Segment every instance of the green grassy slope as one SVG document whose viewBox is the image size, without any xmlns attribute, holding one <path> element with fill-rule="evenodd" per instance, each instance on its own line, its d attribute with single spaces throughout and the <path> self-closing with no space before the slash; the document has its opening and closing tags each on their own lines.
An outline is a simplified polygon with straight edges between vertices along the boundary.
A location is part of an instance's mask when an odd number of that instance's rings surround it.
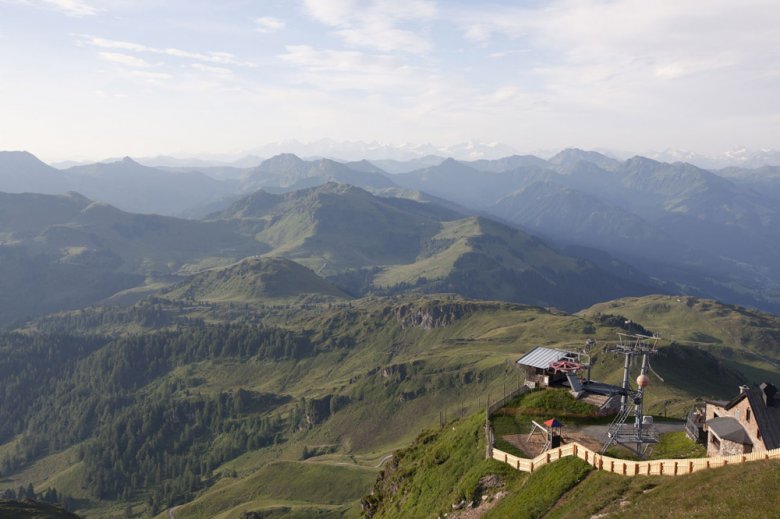
<svg viewBox="0 0 780 519">
<path fill-rule="evenodd" d="M 780 495 L 775 491 L 780 469 L 780 462 L 760 461 L 714 469 L 680 477 L 627 477 L 594 470 L 580 459 L 569 457 L 544 466 L 532 474 L 515 471 L 505 464 L 484 459 L 483 415 L 475 415 L 447 426 L 443 430 L 424 433 L 407 448 L 398 452 L 390 465 L 379 477 L 371 493 L 363 499 L 369 510 L 367 517 L 403 518 L 440 516 L 445 513 L 454 517 L 460 517 L 454 506 L 465 502 L 465 506 L 482 503 L 480 518 L 527 518 L 570 519 L 647 517 L 679 518 L 692 517 L 773 517 L 780 504 Z M 482 485 L 491 474 L 492 486 L 487 488 Z M 495 499 L 498 503 L 485 506 Z"/>
<path fill-rule="evenodd" d="M 527 482 L 522 487 L 514 486 L 509 489 L 508 495 L 501 500 L 496 507 L 491 510 L 485 515 L 486 519 L 536 519 L 544 516 L 558 501 L 567 491 L 582 481 L 592 469 L 589 465 L 577 458 L 565 458 L 553 464 L 546 466 L 529 476 Z"/>
<path fill-rule="evenodd" d="M 248 322 L 262 317 L 267 326 L 279 326 L 298 337 L 306 336 L 312 350 L 290 359 L 282 347 L 279 358 L 223 353 L 207 354 L 211 343 L 229 349 L 245 332 L 222 338 L 222 325 L 203 325 L 201 321 L 214 322 L 232 304 L 188 305 L 160 300 L 151 307 L 140 305 L 139 309 L 75 312 L 43 320 L 51 333 L 59 326 L 89 334 L 91 322 L 98 331 L 107 332 L 115 318 L 117 338 L 99 351 L 64 367 L 51 383 L 39 378 L 35 385 L 51 389 L 37 397 L 36 410 L 66 406 L 60 413 L 82 413 L 80 392 L 68 393 L 70 400 L 59 400 L 57 385 L 81 384 L 81 379 L 100 389 L 95 399 L 121 394 L 135 404 L 118 408 L 141 420 L 146 402 L 179 402 L 208 400 L 241 390 L 251 395 L 277 395 L 279 403 L 272 408 L 242 411 L 233 420 L 248 421 L 263 417 L 277 417 L 287 424 L 279 433 L 279 444 L 250 449 L 212 470 L 216 480 L 203 478 L 205 488 L 219 487 L 221 475 L 237 470 L 239 478 L 247 478 L 273 461 L 300 462 L 305 449 L 318 461 L 373 468 L 384 455 L 412 440 L 422 428 L 437 423 L 440 411 L 451 417 L 463 411 L 471 412 L 502 391 L 504 383 L 514 388 L 519 379 L 504 363 L 539 341 L 576 339 L 583 329 L 582 320 L 537 308 L 499 303 L 471 302 L 452 297 L 361 300 L 347 304 L 298 307 L 241 307 L 241 319 Z M 76 488 L 96 469 L 76 459 L 62 467 L 40 455 L 41 463 L 22 467 L 7 474 L 10 487 L 30 482 Z M 116 501 L 95 499 L 88 489 L 79 510 L 89 517 L 115 517 L 123 513 Z M 127 497 L 136 508 L 142 508 L 150 495 L 163 490 L 152 485 Z M 207 356 L 187 361 L 189 348 L 198 348 L 201 333 L 214 334 L 205 344 Z M 203 436 L 206 448 L 218 451 L 234 436 Z M 114 428 L 96 425 L 93 434 L 103 434 L 111 445 Z M 112 416 L 107 403 L 101 405 L 109 424 Z M 43 434 L 32 430 L 21 433 L 23 438 Z M 40 419 L 54 420 L 50 414 L 36 411 Z M 56 473 L 36 472 L 48 464 Z M 163 317 L 169 313 L 181 316 L 172 321 Z M 309 414 L 294 421 L 293 416 L 303 411 Z M 351 509 L 349 503 L 340 503 L 341 510 Z M 62 443 L 64 436 L 59 430 L 55 436 Z M 91 444 L 85 451 L 103 448 Z M 78 414 L 67 421 L 81 420 Z M 158 325 L 167 331 L 153 331 Z"/>
<path fill-rule="evenodd" d="M 727 367 L 741 371 L 753 385 L 767 380 L 780 384 L 780 317 L 764 312 L 712 300 L 692 297 L 655 295 L 636 298 L 625 298 L 596 305 L 579 313 L 584 317 L 594 318 L 599 314 L 619 314 L 644 325 L 667 339 L 713 353 Z"/>
<path fill-rule="evenodd" d="M 706 346 L 713 346 L 754 351 L 767 356 L 780 357 L 780 317 L 761 311 L 722 303 L 714 300 L 693 297 L 652 295 L 634 298 L 625 298 L 598 304 L 580 313 L 587 316 L 600 313 L 620 314 L 641 323 L 666 338 Z"/>
<path fill-rule="evenodd" d="M 349 299 L 348 295 L 330 284 L 306 268 L 290 260 L 279 258 L 265 257 L 267 258 L 250 258 L 225 268 L 209 270 L 163 292 L 162 297 L 173 299 L 184 299 L 201 301 L 242 303 L 251 302 L 276 302 L 291 301 L 308 296 L 321 296 L 319 298 L 340 300 Z"/>
<path fill-rule="evenodd" d="M 678 477 L 627 477 L 601 472 L 594 472 L 565 496 L 546 517 L 553 519 L 586 519 L 596 515 L 606 518 L 624 518 L 643 517 L 650 513 L 655 517 L 667 518 L 710 517 L 733 517 L 756 518 L 773 517 L 776 510 L 780 509 L 780 495 L 776 490 L 777 481 L 780 476 L 780 463 L 773 461 L 757 461 L 740 465 L 735 465 Z"/>
<path fill-rule="evenodd" d="M 265 513 L 286 508 L 293 510 L 303 508 L 309 511 L 338 516 L 356 515 L 359 500 L 376 476 L 376 471 L 365 467 L 307 462 L 283 461 L 268 464 L 243 479 L 229 480 L 206 493 L 194 501 L 177 509 L 176 516 L 183 518 L 238 518 L 243 512 L 252 511 Z"/>
<path fill-rule="evenodd" d="M 215 222 L 229 223 L 241 232 L 269 244 L 275 254 L 294 259 L 354 295 L 378 294 L 385 295 L 411 291 L 426 293 L 454 292 L 471 298 L 512 301 L 574 310 L 592 303 L 626 294 L 645 293 L 651 290 L 643 284 L 614 276 L 585 261 L 562 255 L 535 238 L 517 229 L 480 217 L 468 217 L 434 204 L 402 199 L 378 197 L 355 187 L 330 183 L 321 186 L 280 195 L 258 192 L 238 201 L 221 213 L 212 216 Z"/>
<path fill-rule="evenodd" d="M 124 503 L 149 511 L 150 498 L 160 512 L 163 507 L 192 500 L 194 517 L 206 517 L 210 512 L 228 514 L 275 509 L 274 514 L 320 510 L 323 514 L 355 514 L 357 504 L 330 488 L 310 501 L 290 496 L 274 501 L 262 488 L 272 488 L 276 472 L 267 467 L 285 467 L 281 472 L 316 469 L 331 475 L 322 477 L 372 479 L 376 466 L 389 453 L 407 446 L 422 430 L 437 425 L 445 412 L 448 420 L 483 408 L 489 396 L 493 401 L 522 382 L 512 362 L 537 345 L 579 348 L 588 337 L 596 338 L 594 379 L 620 382 L 622 359 L 605 353 L 599 347 L 614 338 L 623 320 L 603 316 L 568 315 L 554 310 L 498 302 L 469 301 L 455 296 L 412 296 L 364 299 L 336 303 L 266 304 L 235 302 L 194 303 L 181 300 L 152 299 L 126 309 L 92 309 L 42 318 L 23 337 L 78 331 L 83 337 L 108 334 L 94 346 L 97 350 L 81 352 L 57 370 L 38 377 L 35 371 L 19 370 L 21 388 L 29 375 L 31 423 L 40 427 L 24 429 L 26 421 L 10 422 L 0 453 L 29 453 L 30 458 L 3 475 L 8 486 L 55 484 L 83 500 L 79 509 L 86 517 L 122 517 Z M 188 458 L 175 458 L 178 470 L 152 481 L 136 483 L 136 490 L 114 499 L 92 495 L 96 471 L 94 455 L 68 457 L 68 442 L 85 443 L 83 453 L 99 453 L 133 430 L 129 425 L 153 412 L 185 422 L 160 421 L 160 437 L 172 439 L 154 447 L 172 457 L 177 441 Z M 681 416 L 697 396 L 727 398 L 745 381 L 741 374 L 710 352 L 694 345 L 664 342 L 652 365 L 665 381 L 652 378 L 645 409 L 656 415 L 666 408 L 670 416 Z M 101 421 L 75 436 L 66 436 L 64 427 L 47 439 L 44 424 L 62 415 L 69 435 L 89 407 L 101 409 Z M 3 363 L 17 362 L 17 353 L 11 340 L 3 356 Z M 214 402 L 220 398 L 224 418 L 214 415 Z M 187 467 L 186 460 L 198 459 L 199 467 Z M 192 444 L 185 433 L 197 434 Z"/>
<path fill-rule="evenodd" d="M 559 254 L 541 241 L 523 232 L 490 220 L 478 217 L 471 217 L 444 224 L 442 231 L 430 240 L 428 249 L 423 251 L 414 263 L 388 267 L 374 279 L 375 286 L 391 289 L 395 287 L 408 287 L 419 292 L 453 292 L 478 299 L 495 299 L 562 308 L 571 311 L 586 305 L 586 301 L 609 299 L 620 293 L 645 293 L 649 288 L 638 283 L 619 279 L 587 262 Z"/>
<path fill-rule="evenodd" d="M 396 453 L 376 482 L 371 493 L 362 500 L 370 518 L 421 518 L 451 512 L 453 503 L 481 503 L 483 495 L 489 496 L 510 485 L 524 480 L 527 476 L 511 469 L 505 464 L 485 459 L 484 414 L 477 414 L 438 430 L 424 432 L 408 447 Z M 494 480 L 491 486 L 486 488 L 486 477 Z"/>
<path fill-rule="evenodd" d="M 374 196 L 361 189 L 341 184 L 329 183 L 321 186 L 280 195 L 259 192 L 238 201 L 231 207 L 214 217 L 231 223 L 241 230 L 272 246 L 276 254 L 283 254 L 300 262 L 323 274 L 333 273 L 346 268 L 409 262 L 414 260 L 421 240 L 436 233 L 439 227 L 438 220 L 431 212 L 428 204 L 405 201 L 401 206 L 395 201 Z"/>
<path fill-rule="evenodd" d="M 19 319 L 59 310 L 87 306 L 123 290 L 146 285 L 146 278 L 231 263 L 240 258 L 268 250 L 268 246 L 234 232 L 230 226 L 217 222 L 201 222 L 151 215 L 139 215 L 123 212 L 111 206 L 93 202 L 76 194 L 59 196 L 20 194 L 3 194 L 0 199 L 2 203 L 0 231 L 0 283 L 4 288 L 0 293 L 0 327 Z"/>
</svg>

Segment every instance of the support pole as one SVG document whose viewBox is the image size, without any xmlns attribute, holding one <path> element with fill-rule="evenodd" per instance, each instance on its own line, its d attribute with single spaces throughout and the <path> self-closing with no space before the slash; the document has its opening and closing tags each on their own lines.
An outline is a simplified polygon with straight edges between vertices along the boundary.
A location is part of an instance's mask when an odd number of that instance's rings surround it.
<svg viewBox="0 0 780 519">
<path fill-rule="evenodd" d="M 630 363 L 632 354 L 627 352 L 625 355 L 624 369 L 623 382 L 622 386 L 624 390 L 621 400 L 621 412 L 625 412 L 627 408 L 629 395 L 628 394 L 630 388 L 629 384 L 630 372 Z"/>
</svg>

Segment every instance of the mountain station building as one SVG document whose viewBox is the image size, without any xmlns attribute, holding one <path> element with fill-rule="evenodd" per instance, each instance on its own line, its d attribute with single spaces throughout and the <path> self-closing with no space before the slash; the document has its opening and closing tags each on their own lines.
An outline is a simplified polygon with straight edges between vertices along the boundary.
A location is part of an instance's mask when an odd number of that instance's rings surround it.
<svg viewBox="0 0 780 519">
<path fill-rule="evenodd" d="M 740 393 L 729 402 L 706 402 L 704 423 L 702 425 L 702 431 L 706 436 L 707 456 L 723 456 L 765 451 L 780 448 L 780 399 L 777 394 L 777 388 L 769 383 L 762 383 L 757 390 L 746 386 L 740 386 Z"/>
</svg>

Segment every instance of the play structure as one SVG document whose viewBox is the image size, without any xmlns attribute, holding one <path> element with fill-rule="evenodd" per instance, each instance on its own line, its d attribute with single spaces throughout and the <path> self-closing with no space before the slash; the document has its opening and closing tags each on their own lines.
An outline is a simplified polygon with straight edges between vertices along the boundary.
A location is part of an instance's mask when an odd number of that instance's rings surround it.
<svg viewBox="0 0 780 519">
<path fill-rule="evenodd" d="M 527 440 L 530 442 L 535 433 L 542 434 L 546 437 L 546 442 L 541 450 L 542 452 L 553 448 L 559 448 L 562 443 L 561 428 L 564 426 L 557 419 L 553 418 L 540 424 L 536 421 L 532 421 L 532 428 Z"/>
</svg>

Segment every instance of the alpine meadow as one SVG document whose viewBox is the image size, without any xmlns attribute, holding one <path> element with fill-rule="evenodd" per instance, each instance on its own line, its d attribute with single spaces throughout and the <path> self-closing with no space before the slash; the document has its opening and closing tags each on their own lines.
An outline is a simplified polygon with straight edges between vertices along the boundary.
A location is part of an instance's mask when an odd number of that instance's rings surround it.
<svg viewBox="0 0 780 519">
<path fill-rule="evenodd" d="M 780 8 L 764 1 L 510 0 L 296 0 L 288 2 L 119 2 L 108 0 L 0 0 L 0 367 L 0 519 L 399 519 L 780 517 L 780 144 L 776 130 L 780 122 Z"/>
</svg>

